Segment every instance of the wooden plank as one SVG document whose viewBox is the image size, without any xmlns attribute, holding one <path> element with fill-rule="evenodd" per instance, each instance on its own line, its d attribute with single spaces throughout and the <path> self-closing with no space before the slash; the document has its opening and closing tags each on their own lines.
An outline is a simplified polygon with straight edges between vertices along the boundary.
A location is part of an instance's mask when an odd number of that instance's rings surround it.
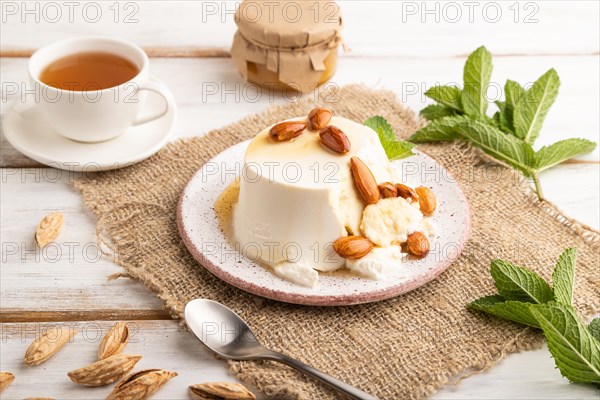
<svg viewBox="0 0 600 400">
<path fill-rule="evenodd" d="M 144 47 L 143 49 L 149 57 L 187 58 L 229 58 L 230 54 L 228 50 L 224 49 L 212 48 L 188 47 L 170 47 L 155 46 L 151 47 Z M 37 50 L 32 48 L 27 49 L 9 49 L 0 51 L 0 57 L 15 58 L 29 57 Z"/>
<path fill-rule="evenodd" d="M 119 309 L 99 310 L 38 311 L 34 311 L 19 309 L 3 309 L 0 309 L 0 323 L 46 322 L 87 321 L 94 321 L 99 320 L 110 321 L 133 320 L 167 320 L 171 319 L 170 313 L 165 310 L 123 310 Z"/>
<path fill-rule="evenodd" d="M 545 344 L 542 349 L 511 354 L 488 371 L 473 375 L 454 386 L 450 384 L 429 398 L 433 400 L 468 400 L 491 399 L 554 399 L 558 400 L 571 399 L 593 399 L 598 397 L 598 390 L 589 385 L 572 384 L 560 375 Z"/>
<path fill-rule="evenodd" d="M 177 47 L 173 46 L 169 47 L 151 47 L 147 46 L 142 48 L 149 57 L 164 58 L 230 58 L 231 54 L 227 49 L 192 47 Z M 596 52 L 578 53 L 574 52 L 548 53 L 519 53 L 513 52 L 511 53 L 493 53 L 494 57 L 533 57 L 564 56 L 573 57 L 598 56 L 600 52 Z M 37 49 L 29 48 L 31 49 L 14 49 L 0 50 L 0 57 L 11 58 L 26 58 L 31 56 Z M 372 57 L 372 56 L 356 54 L 349 51 L 340 55 L 340 57 L 349 58 L 357 58 Z M 447 57 L 456 58 L 465 58 L 470 53 L 460 53 L 462 54 L 450 55 Z M 422 57 L 408 56 L 402 56 L 411 59 L 417 58 L 422 59 Z"/>
<path fill-rule="evenodd" d="M 37 318 L 49 319 L 54 318 L 84 319 L 93 318 L 112 319 L 124 314 L 141 312 L 152 317 L 154 310 L 162 310 L 162 303 L 140 283 L 125 279 L 107 282 L 106 276 L 123 270 L 105 258 L 97 258 L 94 245 L 95 221 L 86 209 L 79 196 L 69 185 L 73 177 L 65 173 L 58 182 L 54 180 L 58 171 L 48 168 L 38 170 L 16 169 L 17 173 L 7 174 L 7 169 L 3 170 L 1 189 L 2 222 L 0 233 L 3 239 L 3 255 L 0 285 L 1 307 L 10 314 L 1 317 L 6 320 L 33 320 Z M 590 164 L 571 164 L 558 167 L 543 174 L 540 178 L 547 198 L 559 206 L 565 213 L 597 229 L 600 225 L 600 205 L 598 197 L 600 190 L 600 167 Z M 35 251 L 32 236 L 38 221 L 46 214 L 55 210 L 61 210 L 65 216 L 65 226 L 52 252 L 42 253 Z M 116 310 L 115 317 L 102 316 L 106 310 Z M 44 201 L 40 202 L 40 193 L 44 193 Z M 47 314 L 30 313 L 44 310 Z M 82 251 L 84 246 L 88 246 L 88 251 Z M 57 259 L 58 249 L 62 252 Z"/>
<path fill-rule="evenodd" d="M 442 2 L 343 0 L 338 2 L 344 18 L 343 38 L 355 56 L 403 55 L 429 58 L 441 56 L 463 55 L 483 44 L 495 52 L 505 54 L 584 54 L 597 53 L 599 46 L 597 31 L 599 10 L 598 1 L 552 1 L 520 2 Z M 128 2 L 78 2 L 74 7 L 59 1 L 47 6 L 42 2 L 29 4 L 16 2 L 3 2 L 2 42 L 0 49 L 6 52 L 24 49 L 34 49 L 61 39 L 83 35 L 98 35 L 125 38 L 146 47 L 191 47 L 229 49 L 236 28 L 234 14 L 237 1 L 174 1 Z M 319 9 L 319 19 L 323 19 L 332 11 L 324 6 Z M 283 7 L 275 5 L 274 12 L 283 13 Z"/>
<path fill-rule="evenodd" d="M 249 114 L 263 111 L 270 105 L 296 101 L 298 97 L 283 94 L 273 94 L 242 81 L 230 60 L 222 58 L 210 59 L 173 59 L 157 58 L 152 60 L 152 72 L 166 83 L 174 93 L 179 109 L 179 119 L 175 129 L 175 137 L 195 136 L 243 118 Z M 576 136 L 598 141 L 600 129 L 600 121 L 594 117 L 600 107 L 600 80 L 597 73 L 600 66 L 597 56 L 565 57 L 549 56 L 524 59 L 520 57 L 503 57 L 495 60 L 494 84 L 490 90 L 489 97 L 494 100 L 502 93 L 495 90 L 501 87 L 507 78 L 515 79 L 524 84 L 532 81 L 551 67 L 555 67 L 561 76 L 562 82 L 561 93 L 547 118 L 543 132 L 537 143 L 538 147 L 564 138 Z M 419 110 L 429 103 L 423 94 L 426 89 L 436 84 L 456 82 L 461 79 L 464 59 L 454 58 L 441 58 L 431 61 L 398 57 L 382 57 L 378 58 L 342 58 L 339 63 L 338 71 L 329 86 L 342 86 L 350 83 L 361 82 L 370 87 L 391 90 L 412 109 Z M 26 79 L 26 60 L 19 58 L 1 58 L 0 63 L 4 84 L 13 83 L 19 87 Z M 23 156 L 8 144 L 2 135 L 0 139 L 0 167 L 34 167 L 40 164 Z M 580 160 L 595 161 L 600 160 L 600 154 L 597 149 L 593 154 L 582 156 Z M 9 101 L 0 103 L 0 112 L 4 113 L 13 103 Z M 13 101 L 23 101 L 19 96 L 8 96 Z M 314 93 L 305 96 L 315 97 Z"/>
<path fill-rule="evenodd" d="M 143 47 L 144 52 L 150 57 L 161 58 L 230 58 L 232 54 L 226 49 L 185 47 Z M 574 57 L 597 56 L 600 52 L 576 53 L 565 52 L 557 53 L 494 53 L 493 56 L 497 58 L 502 57 L 540 57 L 557 56 Z M 26 58 L 31 56 L 37 49 L 8 49 L 0 52 L 0 57 L 11 58 Z M 356 58 L 373 57 L 371 56 L 363 56 L 349 52 L 348 53 L 340 54 L 339 57 L 348 58 Z M 465 58 L 469 53 L 463 54 L 450 55 L 447 57 L 456 58 Z M 402 56 L 408 59 L 423 59 L 422 57 L 408 56 Z"/>
<path fill-rule="evenodd" d="M 17 378 L 2 394 L 2 399 L 20 399 L 33 396 L 48 397 L 59 399 L 94 399 L 105 398 L 115 385 L 91 388 L 75 384 L 67 377 L 67 372 L 84 366 L 96 361 L 98 345 L 103 336 L 114 323 L 105 321 L 75 321 L 58 324 L 54 323 L 20 323 L 0 324 L 2 341 L 0 343 L 0 370 L 12 372 Z M 177 372 L 180 375 L 171 381 L 153 397 L 160 399 L 188 399 L 187 388 L 190 384 L 212 381 L 236 381 L 232 376 L 228 375 L 223 362 L 217 360 L 188 332 L 182 330 L 175 321 L 150 321 L 128 320 L 131 339 L 125 350 L 129 354 L 141 354 L 142 358 L 134 369 L 159 368 Z M 31 342 L 39 333 L 50 327 L 59 325 L 78 330 L 73 342 L 68 344 L 49 360 L 38 366 L 33 367 L 24 365 L 22 361 L 24 353 Z"/>
<path fill-rule="evenodd" d="M 544 172 L 540 176 L 540 180 L 545 195 L 547 199 L 555 204 L 562 210 L 564 214 L 581 222 L 597 230 L 600 229 L 600 166 L 596 165 L 574 164 L 569 164 L 560 166 Z"/>
<path fill-rule="evenodd" d="M 8 310 L 61 312 L 68 311 L 121 310 L 125 312 L 132 310 L 161 310 L 164 304 L 142 284 L 128 279 L 118 279 L 108 283 L 107 276 L 124 270 L 100 254 L 96 245 L 95 230 L 95 219 L 83 205 L 81 198 L 71 185 L 76 175 L 47 168 L 43 169 L 1 169 L 0 202 L 2 221 L 0 232 L 2 239 L 2 264 L 0 286 L 1 307 Z M 61 211 L 65 219 L 65 225 L 56 243 L 50 244 L 42 252 L 37 248 L 32 237 L 39 220 L 52 211 Z"/>
<path fill-rule="evenodd" d="M 51 396 L 58 399 L 96 399 L 105 397 L 113 387 L 87 388 L 72 383 L 65 373 L 95 361 L 97 347 L 103 335 L 112 326 L 112 322 L 102 321 L 76 321 L 59 324 L 79 331 L 72 343 L 68 344 L 44 364 L 34 367 L 25 366 L 22 362 L 23 354 L 36 335 L 44 329 L 58 324 L 38 323 L 22 323 L 0 324 L 0 332 L 2 339 L 0 343 L 0 370 L 12 372 L 17 378 L 2 394 L 3 399 L 20 399 L 31 396 Z M 141 354 L 143 357 L 135 369 L 160 368 L 176 371 L 179 375 L 153 397 L 161 399 L 178 399 L 187 398 L 187 385 L 212 381 L 236 381 L 226 370 L 224 363 L 215 359 L 190 333 L 181 329 L 175 321 L 142 321 L 130 320 L 129 325 L 132 337 L 125 350 L 128 354 Z M 489 371 L 475 375 L 455 386 L 449 386 L 439 391 L 431 399 L 504 399 L 527 398 L 561 399 L 572 398 L 597 400 L 597 390 L 590 386 L 569 384 L 555 368 L 547 348 L 539 350 L 510 355 Z"/>
</svg>

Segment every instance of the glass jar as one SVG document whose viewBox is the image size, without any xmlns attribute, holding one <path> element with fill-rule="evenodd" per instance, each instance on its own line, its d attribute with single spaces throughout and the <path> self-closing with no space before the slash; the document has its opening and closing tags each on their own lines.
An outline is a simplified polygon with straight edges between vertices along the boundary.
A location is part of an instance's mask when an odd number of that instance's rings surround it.
<svg viewBox="0 0 600 400">
<path fill-rule="evenodd" d="M 290 90 L 302 92 L 311 91 L 331 79 L 337 68 L 337 51 L 341 41 L 340 32 L 343 22 L 337 8 L 331 10 L 333 2 L 284 2 L 282 9 L 273 8 L 273 1 L 244 0 L 236 12 L 236 21 L 238 28 L 231 49 L 231 56 L 240 74 L 248 81 L 259 86 L 281 90 Z M 316 6 L 328 7 L 329 14 L 317 12 Z M 294 10 L 293 15 L 288 6 L 292 4 Z M 320 20 L 314 15 L 323 15 Z"/>
</svg>

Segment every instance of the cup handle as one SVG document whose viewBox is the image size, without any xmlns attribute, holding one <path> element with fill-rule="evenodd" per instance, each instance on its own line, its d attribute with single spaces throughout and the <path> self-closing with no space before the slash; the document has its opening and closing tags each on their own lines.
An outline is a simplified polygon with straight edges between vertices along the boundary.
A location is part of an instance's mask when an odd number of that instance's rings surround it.
<svg viewBox="0 0 600 400">
<path fill-rule="evenodd" d="M 156 120 L 162 117 L 175 108 L 175 101 L 173 96 L 169 89 L 165 85 L 161 83 L 149 81 L 139 85 L 138 92 L 144 90 L 156 93 L 160 95 L 165 102 L 165 106 L 163 110 L 157 114 L 148 116 L 141 118 L 135 120 L 132 125 L 137 126 Z"/>
</svg>

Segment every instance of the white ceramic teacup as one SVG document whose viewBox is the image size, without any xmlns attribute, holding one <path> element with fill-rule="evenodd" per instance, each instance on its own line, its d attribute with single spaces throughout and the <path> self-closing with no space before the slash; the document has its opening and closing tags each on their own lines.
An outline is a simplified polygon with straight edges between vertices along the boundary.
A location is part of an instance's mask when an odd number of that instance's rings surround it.
<svg viewBox="0 0 600 400">
<path fill-rule="evenodd" d="M 28 66 L 29 80 L 39 93 L 36 99 L 48 124 L 58 133 L 70 139 L 82 142 L 100 142 L 119 136 L 129 128 L 156 120 L 175 108 L 175 102 L 171 93 L 165 85 L 150 80 L 148 57 L 141 48 L 134 44 L 123 40 L 100 37 L 80 37 L 54 43 L 40 49 L 31 56 Z M 51 63 L 66 56 L 85 52 L 106 52 L 125 58 L 133 63 L 140 70 L 135 77 L 117 86 L 100 90 L 84 91 L 75 91 L 59 89 L 43 83 L 39 78 L 43 70 Z M 165 102 L 165 108 L 157 115 L 141 116 L 147 91 L 154 92 L 162 96 Z"/>
</svg>

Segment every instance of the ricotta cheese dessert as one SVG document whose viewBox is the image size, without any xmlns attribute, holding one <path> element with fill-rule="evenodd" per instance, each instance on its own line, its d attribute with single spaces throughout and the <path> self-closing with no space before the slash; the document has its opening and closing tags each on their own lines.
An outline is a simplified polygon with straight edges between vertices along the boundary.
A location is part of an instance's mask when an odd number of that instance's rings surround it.
<svg viewBox="0 0 600 400">
<path fill-rule="evenodd" d="M 234 207 L 233 222 L 234 238 L 243 254 L 257 260 L 271 268 L 276 275 L 301 285 L 312 287 L 318 283 L 318 271 L 331 271 L 346 267 L 367 278 L 384 280 L 403 257 L 401 245 L 406 242 L 409 235 L 417 230 L 426 231 L 429 227 L 417 201 L 400 197 L 381 198 L 376 183 L 399 182 L 375 131 L 364 125 L 331 114 L 327 109 L 316 109 L 307 117 L 294 118 L 267 128 L 261 132 L 251 141 L 246 152 L 241 176 L 238 202 Z M 346 254 L 334 245 L 337 239 L 358 236 L 368 247 L 366 255 Z M 362 168 L 370 171 L 370 181 L 360 182 L 361 178 L 351 166 L 353 160 L 362 161 Z M 365 200 L 365 193 L 371 196 L 368 201 L 379 199 L 370 205 Z M 351 240 L 347 247 L 357 247 Z"/>
</svg>

